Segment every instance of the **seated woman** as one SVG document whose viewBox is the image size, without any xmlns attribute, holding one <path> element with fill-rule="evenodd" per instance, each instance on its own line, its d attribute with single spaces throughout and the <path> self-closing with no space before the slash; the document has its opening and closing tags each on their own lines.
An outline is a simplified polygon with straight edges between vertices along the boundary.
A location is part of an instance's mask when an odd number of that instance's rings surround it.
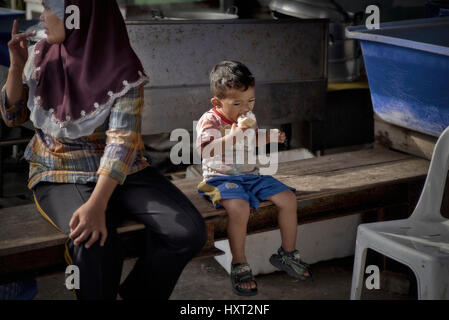
<svg viewBox="0 0 449 320">
<path fill-rule="evenodd" d="M 25 150 L 25 158 L 30 162 L 29 183 L 39 212 L 58 230 L 70 235 L 66 245 L 66 260 L 80 269 L 80 288 L 75 292 L 78 299 L 116 299 L 118 292 L 123 299 L 168 299 L 184 267 L 203 247 L 207 237 L 204 220 L 184 194 L 146 162 L 141 134 L 141 116 L 143 105 L 143 86 L 148 80 L 140 61 L 130 46 L 126 28 L 116 1 L 46 0 L 41 17 L 48 37 L 27 50 L 27 40 L 32 34 L 17 34 L 18 26 L 15 20 L 9 47 L 11 63 L 6 84 L 2 91 L 0 104 L 3 119 L 8 126 L 18 126 L 30 118 L 37 132 Z M 126 280 L 119 287 L 123 260 L 123 250 L 115 228 L 125 219 L 133 218 L 146 226 L 143 252 Z M 67 29 L 64 2 L 66 6 L 75 5 L 79 8 L 79 28 Z"/>
</svg>

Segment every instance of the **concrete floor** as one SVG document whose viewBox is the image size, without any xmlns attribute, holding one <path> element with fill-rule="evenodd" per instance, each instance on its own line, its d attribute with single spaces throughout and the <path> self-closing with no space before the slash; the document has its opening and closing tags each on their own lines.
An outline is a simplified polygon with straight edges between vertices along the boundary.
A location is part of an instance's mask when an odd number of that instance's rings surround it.
<svg viewBox="0 0 449 320">
<path fill-rule="evenodd" d="M 253 297 L 241 297 L 233 294 L 228 274 L 213 258 L 197 259 L 190 262 L 184 270 L 171 297 L 174 300 L 295 300 L 311 300 L 332 299 L 343 300 L 348 299 L 350 294 L 353 257 L 322 262 L 312 265 L 314 281 L 302 281 L 294 279 L 281 272 L 274 273 L 267 275 L 261 275 L 256 277 L 259 289 L 259 294 Z M 39 291 L 35 300 L 75 300 L 72 292 L 64 287 L 65 276 L 63 272 L 37 278 Z M 384 289 L 363 291 L 363 299 L 386 300 L 399 300 L 410 299 L 409 295 L 396 293 Z M 127 275 L 136 260 L 131 259 L 124 262 L 124 270 L 122 280 Z"/>
</svg>

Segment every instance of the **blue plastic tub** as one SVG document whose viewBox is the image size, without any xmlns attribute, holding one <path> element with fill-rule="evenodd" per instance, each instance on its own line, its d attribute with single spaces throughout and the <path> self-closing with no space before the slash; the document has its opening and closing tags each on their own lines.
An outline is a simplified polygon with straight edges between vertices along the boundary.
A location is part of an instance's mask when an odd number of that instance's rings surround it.
<svg viewBox="0 0 449 320">
<path fill-rule="evenodd" d="M 0 19 L 3 21 L 8 20 L 12 21 L 15 19 L 22 18 L 20 17 L 25 17 L 25 11 L 9 9 L 7 8 L 0 8 Z"/>
<path fill-rule="evenodd" d="M 38 292 L 37 281 L 34 279 L 26 279 L 28 280 L 19 281 L 11 283 L 4 284 L 0 284 L 0 301 L 7 300 L 33 300 Z"/>
<path fill-rule="evenodd" d="M 438 17 L 425 19 L 404 21 L 381 24 L 379 30 L 368 30 L 365 26 L 347 27 L 345 36 L 360 40 L 372 98 L 374 112 L 383 120 L 400 126 L 438 137 L 444 129 L 449 126 L 449 17 Z"/>
</svg>

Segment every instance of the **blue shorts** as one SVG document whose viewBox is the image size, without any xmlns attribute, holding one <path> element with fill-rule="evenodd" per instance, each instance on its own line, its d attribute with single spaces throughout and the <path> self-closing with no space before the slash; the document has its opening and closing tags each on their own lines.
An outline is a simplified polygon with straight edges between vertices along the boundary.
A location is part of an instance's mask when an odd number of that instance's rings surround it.
<svg viewBox="0 0 449 320">
<path fill-rule="evenodd" d="M 266 175 L 242 174 L 241 175 L 221 176 L 214 177 L 202 182 L 198 186 L 198 192 L 209 199 L 216 208 L 222 208 L 221 200 L 230 199 L 241 199 L 245 200 L 249 203 L 250 207 L 257 210 L 259 208 L 260 202 L 285 190 L 297 191 L 295 189 L 284 184 L 271 176 Z"/>
</svg>

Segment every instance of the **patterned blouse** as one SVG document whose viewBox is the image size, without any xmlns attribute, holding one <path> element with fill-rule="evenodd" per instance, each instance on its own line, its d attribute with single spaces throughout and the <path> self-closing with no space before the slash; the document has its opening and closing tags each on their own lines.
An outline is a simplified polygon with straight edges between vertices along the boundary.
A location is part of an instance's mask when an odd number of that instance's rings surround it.
<svg viewBox="0 0 449 320">
<path fill-rule="evenodd" d="M 76 139 L 57 139 L 44 133 L 39 129 L 35 129 L 36 133 L 28 145 L 25 152 L 25 158 L 30 164 L 28 188 L 31 189 L 42 181 L 61 183 L 80 183 L 97 182 L 99 175 L 106 175 L 116 180 L 119 184 L 123 184 L 127 175 L 140 171 L 149 165 L 144 155 L 144 146 L 141 135 L 141 117 L 143 105 L 143 84 L 139 87 L 131 89 L 122 97 L 116 99 L 109 115 L 105 122 L 90 135 Z M 2 118 L 9 127 L 18 126 L 29 119 L 30 112 L 27 106 L 28 94 L 28 88 L 25 84 L 22 100 L 6 109 L 6 88 L 1 89 L 0 106 Z"/>
</svg>

